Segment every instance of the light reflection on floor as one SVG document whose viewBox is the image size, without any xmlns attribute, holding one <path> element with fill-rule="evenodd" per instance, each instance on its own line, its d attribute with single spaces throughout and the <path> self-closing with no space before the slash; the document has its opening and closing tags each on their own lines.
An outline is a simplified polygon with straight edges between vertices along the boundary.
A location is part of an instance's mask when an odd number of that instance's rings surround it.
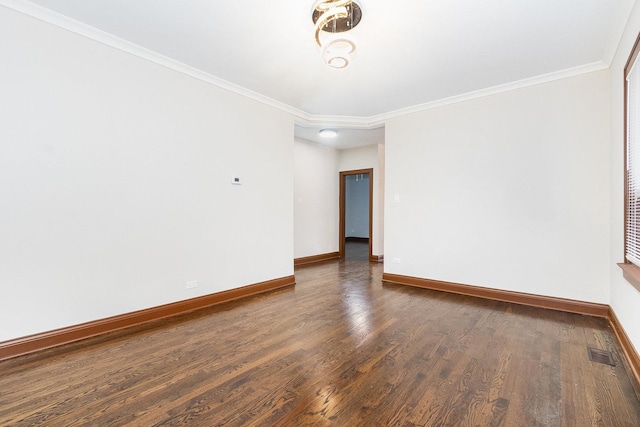
<svg viewBox="0 0 640 427">
<path fill-rule="evenodd" d="M 362 337 L 368 336 L 371 332 L 371 314 L 370 299 L 364 295 L 370 291 L 364 286 L 360 288 L 356 288 L 358 292 L 352 292 L 346 295 L 342 300 L 342 304 L 350 327 L 355 335 Z M 352 241 L 345 242 L 345 262 L 350 264 L 357 263 L 369 263 L 369 246 L 368 242 Z"/>
</svg>

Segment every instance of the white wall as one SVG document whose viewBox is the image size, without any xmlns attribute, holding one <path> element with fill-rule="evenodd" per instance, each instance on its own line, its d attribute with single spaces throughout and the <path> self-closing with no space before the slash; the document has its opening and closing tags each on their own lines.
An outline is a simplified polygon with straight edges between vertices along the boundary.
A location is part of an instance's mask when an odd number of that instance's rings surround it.
<svg viewBox="0 0 640 427">
<path fill-rule="evenodd" d="M 339 237 L 339 188 L 338 151 L 334 148 L 296 138 L 294 145 L 294 163 L 295 167 L 294 184 L 294 253 L 296 258 L 329 253 L 338 251 Z"/>
<path fill-rule="evenodd" d="M 294 274 L 293 272 L 293 120 L 286 113 L 10 10 L 0 7 L 0 59 L 0 289 L 0 341 Z M 242 187 L 229 184 L 233 173 L 244 178 Z M 185 281 L 198 280 L 198 288 L 185 291 Z"/>
<path fill-rule="evenodd" d="M 611 179 L 611 233 L 610 258 L 611 289 L 610 304 L 638 352 L 640 352 L 640 293 L 623 278 L 621 269 L 615 264 L 624 261 L 624 117 L 624 67 L 640 29 L 640 7 L 636 4 L 629 20 L 617 52 L 610 69 L 611 85 Z"/>
<path fill-rule="evenodd" d="M 389 120 L 386 124 L 385 160 L 386 168 L 385 239 L 385 272 L 479 286 L 602 303 L 609 303 L 610 173 L 609 72 L 605 70 L 429 110 Z M 399 195 L 400 202 L 394 203 L 394 195 Z"/>
<path fill-rule="evenodd" d="M 350 175 L 345 176 L 345 237 L 350 237 L 369 238 L 369 192 L 370 184 L 369 173 L 364 174 Z"/>
<path fill-rule="evenodd" d="M 375 171 L 376 175 L 374 184 L 377 183 L 377 191 L 374 196 L 375 203 L 374 208 L 374 229 L 376 230 L 374 238 L 375 244 L 377 250 L 376 254 L 383 256 L 384 250 L 384 214 L 385 192 L 385 148 L 384 144 L 378 144 L 378 167 Z"/>
<path fill-rule="evenodd" d="M 381 201 L 384 196 L 383 190 L 384 180 L 384 171 L 382 167 L 385 161 L 384 157 L 380 158 L 379 153 L 384 154 L 384 148 L 379 148 L 381 144 L 376 144 L 350 149 L 340 150 L 339 159 L 339 171 L 346 171 L 373 168 L 373 202 L 372 237 L 372 254 L 380 256 L 384 254 L 383 228 L 383 213 Z"/>
</svg>

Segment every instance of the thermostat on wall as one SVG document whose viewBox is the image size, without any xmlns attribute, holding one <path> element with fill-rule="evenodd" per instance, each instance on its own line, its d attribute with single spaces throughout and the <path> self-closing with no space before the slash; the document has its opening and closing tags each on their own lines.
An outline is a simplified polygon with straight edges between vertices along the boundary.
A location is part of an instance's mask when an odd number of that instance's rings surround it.
<svg viewBox="0 0 640 427">
<path fill-rule="evenodd" d="M 239 177 L 237 176 L 233 176 L 232 179 L 231 183 L 235 185 L 241 185 L 242 183 L 242 179 Z"/>
</svg>

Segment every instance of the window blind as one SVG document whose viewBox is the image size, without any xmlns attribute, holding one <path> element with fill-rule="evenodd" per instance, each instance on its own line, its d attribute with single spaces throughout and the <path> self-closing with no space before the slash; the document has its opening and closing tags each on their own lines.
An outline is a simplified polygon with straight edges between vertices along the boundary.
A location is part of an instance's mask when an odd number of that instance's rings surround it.
<svg viewBox="0 0 640 427">
<path fill-rule="evenodd" d="M 627 112 L 626 116 L 627 126 L 626 157 L 627 191 L 626 210 L 626 259 L 633 264 L 640 266 L 640 116 L 640 67 L 636 67 L 637 57 L 627 75 Z"/>
</svg>

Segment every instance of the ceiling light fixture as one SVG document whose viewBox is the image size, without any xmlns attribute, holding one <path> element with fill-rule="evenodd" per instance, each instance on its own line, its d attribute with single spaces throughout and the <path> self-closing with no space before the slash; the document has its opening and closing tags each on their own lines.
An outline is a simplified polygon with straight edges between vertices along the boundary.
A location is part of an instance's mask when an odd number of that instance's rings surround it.
<svg viewBox="0 0 640 427">
<path fill-rule="evenodd" d="M 319 135 L 324 138 L 335 138 L 337 135 L 337 131 L 336 131 L 332 129 L 323 129 L 319 131 Z"/>
<path fill-rule="evenodd" d="M 331 67 L 340 69 L 348 66 L 356 48 L 355 42 L 344 33 L 354 28 L 360 22 L 362 15 L 362 11 L 359 5 L 353 0 L 322 0 L 313 8 L 312 19 L 315 25 L 315 39 L 317 44 L 321 49 L 323 61 Z"/>
</svg>

